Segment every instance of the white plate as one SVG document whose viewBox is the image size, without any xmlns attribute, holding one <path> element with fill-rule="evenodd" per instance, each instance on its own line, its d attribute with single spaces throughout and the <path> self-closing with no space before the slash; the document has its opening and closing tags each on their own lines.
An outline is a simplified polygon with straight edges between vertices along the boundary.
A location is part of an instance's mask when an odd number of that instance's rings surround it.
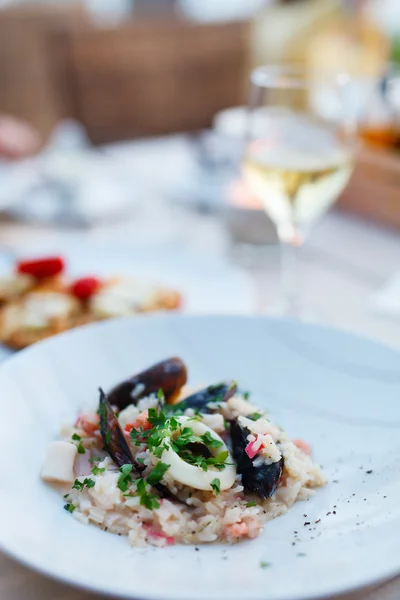
<svg viewBox="0 0 400 600">
<path fill-rule="evenodd" d="M 129 598 L 168 600 L 243 600 L 300 600 L 338 593 L 372 583 L 400 572 L 400 440 L 400 353 L 358 337 L 319 327 L 256 317 L 202 317 L 161 315 L 106 322 L 69 332 L 21 352 L 0 367 L 2 426 L 0 441 L 0 548 L 25 564 L 51 576 L 82 587 Z M 293 437 L 302 437 L 312 443 L 316 460 L 321 461 L 331 482 L 307 502 L 298 502 L 288 514 L 269 523 L 258 539 L 233 546 L 171 547 L 164 549 L 133 549 L 125 539 L 76 522 L 62 507 L 62 499 L 39 479 L 46 444 L 57 436 L 60 423 L 73 421 L 79 410 L 96 405 L 98 385 L 107 388 L 127 375 L 173 353 L 186 359 L 193 384 L 235 378 L 253 393 L 254 401 L 270 409 L 278 423 L 282 423 Z M 271 563 L 269 568 L 260 568 L 260 561 Z"/>
</svg>

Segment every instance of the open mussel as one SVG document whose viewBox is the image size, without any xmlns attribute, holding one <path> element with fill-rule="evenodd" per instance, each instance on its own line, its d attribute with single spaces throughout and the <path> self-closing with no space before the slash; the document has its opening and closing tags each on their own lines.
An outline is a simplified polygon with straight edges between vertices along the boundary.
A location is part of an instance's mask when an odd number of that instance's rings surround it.
<svg viewBox="0 0 400 600">
<path fill-rule="evenodd" d="M 100 415 L 100 431 L 105 448 L 119 468 L 126 464 L 136 465 L 134 459 L 118 420 L 113 410 L 109 400 L 104 392 L 100 389 L 99 413 Z"/>
<path fill-rule="evenodd" d="M 110 404 L 122 410 L 130 404 L 137 404 L 139 400 L 151 394 L 155 394 L 161 389 L 167 404 L 172 403 L 177 397 L 181 389 L 187 380 L 187 373 L 186 366 L 180 358 L 176 357 L 172 357 L 160 362 L 122 382 L 116 386 L 108 393 L 108 397 Z"/>
<path fill-rule="evenodd" d="M 237 470 L 242 476 L 242 483 L 244 488 L 255 493 L 264 500 L 271 497 L 275 491 L 282 475 L 284 464 L 283 457 L 277 462 L 270 464 L 262 464 L 258 466 L 254 466 L 252 458 L 250 459 L 245 450 L 248 443 L 247 437 L 251 432 L 245 427 L 241 426 L 237 420 L 233 420 L 230 425 L 230 429 L 232 444 L 232 450 L 235 461 L 237 465 Z"/>
<path fill-rule="evenodd" d="M 100 431 L 105 448 L 114 462 L 121 468 L 124 464 L 132 464 L 135 472 L 139 475 L 146 467 L 135 460 L 127 442 L 118 420 L 112 408 L 110 401 L 102 389 L 100 389 L 99 413 L 100 415 Z M 161 497 L 179 500 L 167 487 L 160 483 L 153 485 Z"/>
<path fill-rule="evenodd" d="M 207 413 L 214 412 L 218 405 L 225 402 L 235 394 L 237 389 L 237 386 L 235 382 L 223 383 L 209 386 L 192 394 L 178 403 L 168 408 L 171 411 L 184 411 L 190 408 L 190 409 L 197 410 L 203 413 Z"/>
</svg>

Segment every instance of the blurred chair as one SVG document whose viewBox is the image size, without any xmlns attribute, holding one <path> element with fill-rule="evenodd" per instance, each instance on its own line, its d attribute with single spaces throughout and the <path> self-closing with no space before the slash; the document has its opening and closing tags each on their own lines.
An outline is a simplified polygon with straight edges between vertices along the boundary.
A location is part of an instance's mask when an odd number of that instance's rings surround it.
<svg viewBox="0 0 400 600">
<path fill-rule="evenodd" d="M 62 118 L 73 113 L 70 84 L 66 84 L 64 43 L 59 43 L 64 33 L 75 25 L 85 21 L 85 12 L 80 3 L 72 1 L 67 4 L 63 3 L 21 5 L 0 10 L 0 112 L 25 119 L 37 128 L 44 137 L 48 136 L 56 123 Z"/>
<path fill-rule="evenodd" d="M 164 134 L 177 131 L 201 129 L 210 125 L 213 115 L 222 108 L 244 103 L 246 96 L 246 83 L 249 60 L 249 25 L 241 22 L 212 25 L 196 25 L 172 20 L 158 21 L 143 20 L 130 22 L 120 27 L 111 29 L 85 28 L 72 31 L 69 37 L 70 64 L 76 103 L 76 116 L 85 126 L 92 141 L 98 143 L 139 136 Z"/>
</svg>

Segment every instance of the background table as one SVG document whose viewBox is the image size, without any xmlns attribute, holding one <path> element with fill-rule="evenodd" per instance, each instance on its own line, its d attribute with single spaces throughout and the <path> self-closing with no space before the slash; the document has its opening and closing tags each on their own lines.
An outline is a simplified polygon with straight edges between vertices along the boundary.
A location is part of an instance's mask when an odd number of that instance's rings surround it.
<svg viewBox="0 0 400 600">
<path fill-rule="evenodd" d="M 369 336 L 392 345 L 400 346 L 400 320 L 380 316 L 372 311 L 370 305 L 370 298 L 400 266 L 400 239 L 397 233 L 386 230 L 340 213 L 332 212 L 317 227 L 304 252 L 305 293 L 306 301 L 315 308 L 324 322 Z M 137 243 L 142 239 L 149 241 L 160 238 L 167 244 L 179 244 L 182 249 L 189 248 L 214 256 L 223 255 L 237 262 L 250 273 L 259 291 L 259 308 L 271 301 L 276 291 L 279 270 L 277 249 L 274 245 L 260 249 L 254 254 L 245 249 L 232 247 L 223 225 L 215 216 L 208 214 L 199 215 L 191 211 L 179 211 L 154 205 L 144 211 L 141 218 L 108 227 L 101 227 L 83 234 L 89 239 L 110 239 L 123 236 Z M 0 600 L 85 600 L 95 596 L 51 581 L 17 564 L 5 556 L 0 555 Z M 20 244 L 27 244 L 46 238 L 60 241 L 84 235 L 78 233 L 42 227 L 35 227 L 4 221 L 0 223 L 0 238 L 5 248 L 11 251 Z M 400 597 L 400 580 L 376 591 L 372 591 L 346 595 L 347 600 L 363 600 L 369 597 L 394 600 Z"/>
</svg>

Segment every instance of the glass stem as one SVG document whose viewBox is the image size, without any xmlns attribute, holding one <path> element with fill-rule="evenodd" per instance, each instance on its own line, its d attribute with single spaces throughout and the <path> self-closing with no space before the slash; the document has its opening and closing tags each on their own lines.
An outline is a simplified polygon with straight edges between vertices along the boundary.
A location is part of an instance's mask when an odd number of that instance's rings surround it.
<svg viewBox="0 0 400 600">
<path fill-rule="evenodd" d="M 281 240 L 280 244 L 281 248 L 281 275 L 282 297 L 284 305 L 284 312 L 289 316 L 300 317 L 301 309 L 301 282 L 300 267 L 301 269 L 300 253 L 302 245 L 293 241 Z"/>
</svg>

